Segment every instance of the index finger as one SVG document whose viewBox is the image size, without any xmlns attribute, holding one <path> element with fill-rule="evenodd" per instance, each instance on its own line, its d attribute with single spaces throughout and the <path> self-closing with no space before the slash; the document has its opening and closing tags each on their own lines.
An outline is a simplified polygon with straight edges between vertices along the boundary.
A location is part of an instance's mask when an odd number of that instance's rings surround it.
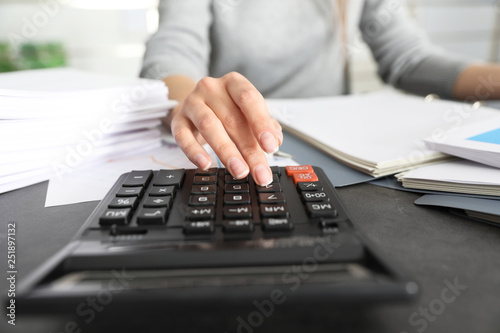
<svg viewBox="0 0 500 333">
<path fill-rule="evenodd" d="M 268 153 L 273 153 L 277 151 L 283 140 L 283 135 L 281 131 L 276 128 L 274 119 L 269 114 L 264 98 L 260 93 L 245 77 L 238 73 L 232 72 L 224 76 L 226 89 L 232 99 L 247 119 L 254 135 L 257 139 L 262 149 Z"/>
</svg>

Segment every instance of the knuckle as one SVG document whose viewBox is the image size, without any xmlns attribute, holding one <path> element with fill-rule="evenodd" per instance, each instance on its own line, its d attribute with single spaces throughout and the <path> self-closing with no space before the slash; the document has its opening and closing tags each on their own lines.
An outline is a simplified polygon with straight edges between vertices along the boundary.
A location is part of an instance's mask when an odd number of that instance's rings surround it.
<svg viewBox="0 0 500 333">
<path fill-rule="evenodd" d="M 191 156 L 195 155 L 197 148 L 197 143 L 195 142 L 191 142 L 187 144 L 181 148 L 188 157 L 193 157 Z"/>
<path fill-rule="evenodd" d="M 234 71 L 233 71 L 231 72 L 230 72 L 225 75 L 224 74 L 224 79 L 226 79 L 228 81 L 232 81 L 237 80 L 241 78 L 241 74 L 238 73 Z"/>
<path fill-rule="evenodd" d="M 217 154 L 224 152 L 229 152 L 233 150 L 234 144 L 230 141 L 225 141 L 217 145 L 216 150 Z"/>
<path fill-rule="evenodd" d="M 192 109 L 197 105 L 198 101 L 198 99 L 193 95 L 195 94 L 191 94 L 187 96 L 182 103 L 180 110 L 182 110 L 179 112 L 186 112 L 186 110 L 188 110 Z"/>
<path fill-rule="evenodd" d="M 255 118 L 253 120 L 255 124 L 261 125 L 265 126 L 265 125 L 269 124 L 269 117 L 267 115 L 263 114 L 262 114 L 255 115 Z"/>
<path fill-rule="evenodd" d="M 238 100 L 239 104 L 244 106 L 249 105 L 258 100 L 258 95 L 256 90 L 252 89 L 244 89 L 239 93 L 238 98 Z"/>
<path fill-rule="evenodd" d="M 242 150 L 242 154 L 246 160 L 253 160 L 261 157 L 263 153 L 263 152 L 261 148 L 260 147 L 252 146 L 253 147 L 249 147 Z"/>
<path fill-rule="evenodd" d="M 197 128 L 201 131 L 207 131 L 213 128 L 216 122 L 216 120 L 214 116 L 210 115 L 204 115 L 200 117 L 197 122 Z"/>
<path fill-rule="evenodd" d="M 174 123 L 172 123 L 172 130 L 175 141 L 181 146 L 184 141 L 184 139 L 188 137 L 190 131 L 188 128 L 184 127 L 180 127 L 174 126 Z"/>
<path fill-rule="evenodd" d="M 196 88 L 198 90 L 211 91 L 215 90 L 216 86 L 216 79 L 215 79 L 211 77 L 205 77 L 198 81 Z"/>
<path fill-rule="evenodd" d="M 239 112 L 232 112 L 230 113 L 224 117 L 224 124 L 226 128 L 235 129 L 237 129 L 241 127 L 245 124 L 245 117 Z"/>
</svg>

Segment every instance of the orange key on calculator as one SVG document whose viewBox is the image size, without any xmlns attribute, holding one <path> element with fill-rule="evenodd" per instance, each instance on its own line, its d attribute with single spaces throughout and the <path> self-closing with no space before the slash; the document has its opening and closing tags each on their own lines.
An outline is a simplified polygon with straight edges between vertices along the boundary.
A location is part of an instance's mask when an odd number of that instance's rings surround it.
<svg viewBox="0 0 500 333">
<path fill-rule="evenodd" d="M 299 182 L 311 182 L 318 181 L 318 177 L 317 176 L 314 172 L 309 172 L 311 173 L 294 173 L 293 176 L 294 183 L 296 184 Z"/>
<path fill-rule="evenodd" d="M 314 171 L 311 165 L 301 165 L 299 166 L 286 166 L 286 172 L 288 176 L 291 176 L 296 173 L 314 173 Z"/>
</svg>

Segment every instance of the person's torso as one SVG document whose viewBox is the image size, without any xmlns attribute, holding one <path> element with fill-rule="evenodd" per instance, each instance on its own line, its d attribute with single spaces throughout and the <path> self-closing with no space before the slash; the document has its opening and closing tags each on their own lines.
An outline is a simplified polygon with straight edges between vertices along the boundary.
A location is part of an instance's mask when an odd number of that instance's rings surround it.
<svg viewBox="0 0 500 333">
<path fill-rule="evenodd" d="M 267 97 L 303 97 L 337 95 L 344 92 L 344 56 L 342 52 L 341 25 L 338 18 L 339 14 L 336 0 L 213 0 L 213 22 L 211 32 L 212 51 L 210 69 L 210 76 L 221 76 L 230 71 L 237 71 L 244 75 Z M 349 1 L 347 27 L 350 36 L 357 26 L 363 2 L 362 0 Z"/>
</svg>

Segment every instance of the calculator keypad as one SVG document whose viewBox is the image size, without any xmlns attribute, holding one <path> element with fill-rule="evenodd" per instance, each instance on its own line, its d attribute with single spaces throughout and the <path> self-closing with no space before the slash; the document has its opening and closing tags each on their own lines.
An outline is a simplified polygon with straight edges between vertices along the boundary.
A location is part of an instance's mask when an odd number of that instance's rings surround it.
<svg viewBox="0 0 500 333">
<path fill-rule="evenodd" d="M 272 167 L 274 181 L 268 186 L 257 186 L 251 176 L 235 180 L 224 168 L 168 170 L 140 170 L 123 174 L 91 214 L 72 243 L 49 260 L 31 279 L 35 293 L 20 293 L 28 309 L 52 308 L 51 304 L 59 304 L 56 312 L 72 309 L 83 297 L 94 297 L 113 276 L 136 277 L 110 311 L 112 315 L 122 316 L 124 308 L 136 309 L 138 303 L 149 305 L 141 313 L 147 314 L 161 307 L 166 314 L 172 308 L 192 309 L 193 304 L 212 304 L 215 296 L 222 306 L 232 307 L 268 297 L 270 290 L 288 290 L 291 285 L 283 278 L 291 268 L 289 278 L 306 277 L 298 282 L 304 285 L 292 306 L 311 303 L 312 298 L 320 308 L 333 300 L 332 306 L 370 302 L 378 298 L 396 300 L 395 295 L 403 293 L 409 283 L 378 259 L 355 230 L 333 186 L 321 168 L 306 166 Z"/>
<path fill-rule="evenodd" d="M 265 186 L 256 185 L 251 175 L 237 180 L 224 169 L 212 168 L 205 170 L 165 170 L 155 171 L 147 170 L 130 172 L 125 178 L 120 187 L 114 189 L 114 195 L 108 194 L 109 201 L 99 218 L 99 228 L 111 228 L 113 233 L 124 228 L 132 229 L 137 228 L 143 233 L 146 226 L 154 229 L 163 227 L 166 231 L 181 227 L 185 236 L 194 235 L 211 235 L 219 229 L 225 235 L 252 235 L 258 230 L 275 234 L 282 232 L 286 233 L 293 231 L 296 225 L 312 223 L 324 228 L 330 228 L 337 223 L 338 211 L 329 193 L 310 165 L 284 167 L 272 167 L 273 182 Z"/>
</svg>

